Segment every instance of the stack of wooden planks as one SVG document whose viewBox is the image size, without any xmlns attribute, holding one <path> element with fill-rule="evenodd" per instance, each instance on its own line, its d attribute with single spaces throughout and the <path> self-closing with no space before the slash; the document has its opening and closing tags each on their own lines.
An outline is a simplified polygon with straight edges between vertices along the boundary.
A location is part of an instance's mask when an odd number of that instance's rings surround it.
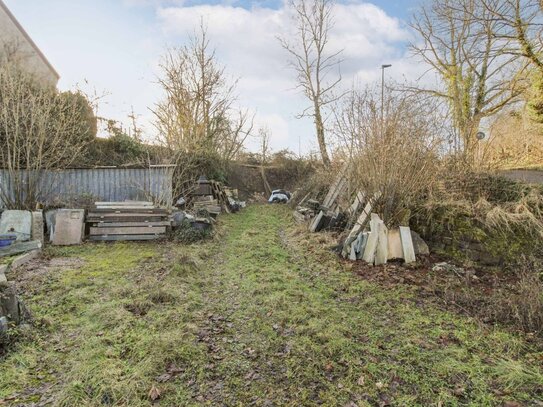
<svg viewBox="0 0 543 407">
<path fill-rule="evenodd" d="M 123 202 L 96 202 L 94 208 L 90 210 L 85 221 L 89 226 L 89 239 L 95 241 L 125 241 L 148 240 L 158 239 L 164 237 L 167 231 L 167 228 L 171 226 L 170 214 L 168 210 L 156 208 L 152 202 L 132 201 L 127 201 Z"/>
</svg>

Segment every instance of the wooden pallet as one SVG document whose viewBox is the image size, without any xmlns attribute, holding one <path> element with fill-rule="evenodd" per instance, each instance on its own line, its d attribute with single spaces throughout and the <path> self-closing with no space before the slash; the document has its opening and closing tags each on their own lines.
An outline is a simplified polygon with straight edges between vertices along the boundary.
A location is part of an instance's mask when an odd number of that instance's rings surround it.
<svg viewBox="0 0 543 407">
<path fill-rule="evenodd" d="M 171 224 L 169 217 L 170 213 L 164 209 L 156 208 L 149 202 L 99 202 L 89 212 L 85 221 L 89 227 L 89 239 L 95 241 L 147 240 L 157 239 L 165 236 L 167 229 Z"/>
</svg>

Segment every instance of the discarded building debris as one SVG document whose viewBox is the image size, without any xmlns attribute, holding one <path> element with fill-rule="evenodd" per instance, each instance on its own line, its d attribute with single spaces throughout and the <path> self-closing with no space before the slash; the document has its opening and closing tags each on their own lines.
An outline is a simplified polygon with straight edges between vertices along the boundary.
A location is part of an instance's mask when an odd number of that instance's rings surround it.
<svg viewBox="0 0 543 407">
<path fill-rule="evenodd" d="M 156 208 L 152 202 L 129 201 L 127 202 L 95 202 L 95 208 L 90 210 L 87 216 L 86 222 L 89 227 L 89 240 L 96 241 L 125 241 L 152 240 L 165 237 L 167 229 L 171 224 L 170 217 L 170 210 Z"/>
<path fill-rule="evenodd" d="M 221 212 L 230 213 L 236 212 L 245 206 L 245 202 L 238 201 L 238 190 L 227 188 L 217 181 L 209 180 L 204 176 L 201 176 L 196 183 L 192 195 L 192 206 L 195 211 L 204 209 L 215 219 Z"/>
<path fill-rule="evenodd" d="M 309 199 L 309 194 L 300 202 L 294 213 L 295 219 L 300 222 L 309 221 L 309 231 L 313 233 L 323 230 L 335 230 L 342 231 L 349 230 L 340 246 L 342 257 L 355 261 L 363 260 L 370 264 L 381 265 L 392 259 L 402 259 L 407 263 L 416 262 L 416 254 L 429 254 L 429 248 L 419 235 L 411 231 L 409 227 L 405 227 L 389 230 L 379 215 L 373 212 L 375 205 L 381 197 L 381 193 L 367 194 L 361 191 L 357 191 L 351 201 L 346 201 L 345 196 L 352 196 L 352 193 L 348 193 L 348 174 L 349 166 L 347 162 L 341 169 L 338 175 L 332 184 L 322 204 L 314 199 Z M 346 209 L 341 209 L 340 200 Z"/>
<path fill-rule="evenodd" d="M 277 189 L 279 190 L 273 190 L 268 200 L 269 203 L 287 203 L 290 201 L 291 197 L 291 193 L 287 191 L 282 189 Z"/>
</svg>

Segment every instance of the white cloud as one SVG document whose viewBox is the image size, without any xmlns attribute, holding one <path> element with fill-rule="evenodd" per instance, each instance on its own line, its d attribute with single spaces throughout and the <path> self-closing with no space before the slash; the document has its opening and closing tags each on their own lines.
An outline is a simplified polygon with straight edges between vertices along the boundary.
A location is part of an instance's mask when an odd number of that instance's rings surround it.
<svg viewBox="0 0 543 407">
<path fill-rule="evenodd" d="M 258 122 L 269 126 L 273 132 L 272 146 L 277 149 L 288 147 L 297 152 L 300 137 L 304 150 L 314 147 L 312 122 L 309 118 L 297 123 L 295 116 L 307 106 L 307 102 L 295 89 L 295 73 L 288 68 L 287 55 L 278 42 L 277 36 L 290 37 L 294 36 L 294 27 L 288 9 L 284 7 L 277 9 L 254 7 L 250 9 L 228 5 L 201 5 L 182 7 L 158 7 L 157 16 L 164 34 L 172 44 L 179 45 L 186 43 L 188 37 L 197 27 L 202 17 L 207 27 L 209 36 L 217 51 L 217 56 L 233 77 L 239 77 L 239 102 L 244 106 L 258 111 Z M 404 62 L 405 46 L 409 33 L 402 25 L 401 21 L 388 15 L 375 5 L 366 3 L 337 4 L 334 13 L 335 24 L 330 37 L 330 52 L 343 50 L 341 71 L 346 87 L 354 81 L 372 82 L 380 78 L 380 65 L 385 62 L 392 62 L 396 70 L 387 72 L 400 80 L 403 74 L 415 70 L 410 62 Z"/>
</svg>

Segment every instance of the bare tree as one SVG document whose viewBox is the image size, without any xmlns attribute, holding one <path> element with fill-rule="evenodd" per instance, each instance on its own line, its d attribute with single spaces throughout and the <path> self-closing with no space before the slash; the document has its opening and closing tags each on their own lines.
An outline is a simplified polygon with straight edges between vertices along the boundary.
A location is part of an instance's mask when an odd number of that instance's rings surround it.
<svg viewBox="0 0 543 407">
<path fill-rule="evenodd" d="M 430 71 L 435 72 L 443 85 L 432 88 L 415 89 L 447 101 L 449 105 L 454 125 L 459 135 L 464 156 L 469 164 L 475 162 L 477 141 L 476 136 L 482 120 L 497 113 L 517 100 L 526 87 L 525 75 L 527 66 L 520 62 L 518 56 L 508 52 L 511 45 L 510 40 L 496 36 L 499 24 L 485 6 L 477 0 L 438 0 L 421 6 L 420 10 L 413 18 L 411 25 L 418 35 L 417 41 L 411 44 L 411 51 L 429 66 Z"/>
<path fill-rule="evenodd" d="M 297 30 L 297 37 L 294 43 L 284 38 L 280 38 L 281 45 L 291 56 L 290 64 L 297 74 L 298 87 L 310 101 L 311 105 L 302 112 L 299 117 L 313 117 L 316 129 L 316 133 L 322 160 L 325 166 L 329 166 L 330 162 L 325 135 L 325 114 L 324 109 L 339 98 L 332 92 L 341 80 L 341 74 L 336 78 L 328 78 L 333 70 L 339 70 L 339 55 L 341 51 L 329 53 L 329 41 L 330 31 L 333 25 L 333 20 L 332 16 L 333 4 L 331 0 L 291 0 L 290 4 L 294 12 L 294 17 Z"/>
<path fill-rule="evenodd" d="M 259 129 L 259 135 L 261 139 L 261 162 L 260 169 L 265 191 L 268 196 L 271 195 L 272 191 L 266 176 L 265 168 L 268 162 L 270 151 L 269 140 L 270 142 L 270 131 L 267 127 L 263 127 Z"/>
<path fill-rule="evenodd" d="M 175 151 L 198 153 L 216 153 L 226 161 L 233 159 L 242 147 L 246 139 L 252 130 L 253 118 L 247 111 L 240 111 L 234 107 L 236 81 L 229 81 L 223 68 L 216 62 L 215 51 L 211 50 L 205 26 L 201 23 L 199 32 L 192 37 L 189 46 L 170 50 L 161 63 L 162 75 L 158 80 L 165 93 L 165 99 L 158 103 L 153 110 L 155 117 L 155 124 L 162 144 Z"/>
<path fill-rule="evenodd" d="M 24 72 L 17 63 L 4 60 L 0 65 L 0 146 L 0 166 L 3 176 L 7 178 L 0 182 L 0 198 L 8 208 L 35 209 L 37 202 L 46 199 L 54 185 L 54 171 L 68 167 L 80 157 L 85 148 L 92 140 L 91 122 L 88 118 L 88 104 L 81 103 L 83 96 L 76 94 L 61 94 L 53 87 L 43 85 L 36 77 Z"/>
<path fill-rule="evenodd" d="M 530 64 L 531 89 L 526 95 L 528 111 L 530 113 L 531 119 L 539 123 L 543 123 L 543 3 L 539 0 L 480 0 L 483 6 L 489 15 L 495 22 L 497 29 L 494 35 L 510 45 L 506 51 L 511 55 L 515 55 L 521 57 Z"/>
</svg>

